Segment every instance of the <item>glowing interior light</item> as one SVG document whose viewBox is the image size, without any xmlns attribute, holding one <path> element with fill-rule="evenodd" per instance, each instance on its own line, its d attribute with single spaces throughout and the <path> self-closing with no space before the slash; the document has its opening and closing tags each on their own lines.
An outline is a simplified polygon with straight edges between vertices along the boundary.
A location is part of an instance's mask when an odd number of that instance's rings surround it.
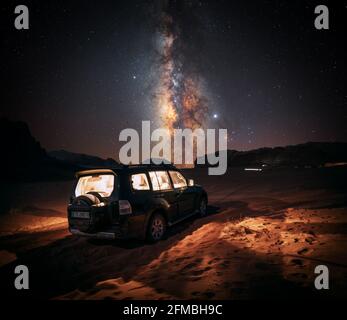
<svg viewBox="0 0 347 320">
<path fill-rule="evenodd" d="M 76 187 L 75 192 L 76 197 L 81 195 L 86 194 L 89 192 L 96 192 L 100 194 L 101 196 L 105 197 L 109 197 L 111 194 L 113 190 L 114 186 L 114 175 L 94 175 L 92 176 L 86 176 L 80 177 L 80 178 Z"/>
</svg>

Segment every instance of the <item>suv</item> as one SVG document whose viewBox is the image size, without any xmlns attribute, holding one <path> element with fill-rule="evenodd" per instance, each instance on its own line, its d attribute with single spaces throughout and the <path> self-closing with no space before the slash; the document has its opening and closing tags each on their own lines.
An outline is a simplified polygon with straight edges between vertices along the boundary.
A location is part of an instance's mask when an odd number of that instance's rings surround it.
<svg viewBox="0 0 347 320">
<path fill-rule="evenodd" d="M 161 240 L 165 234 L 166 228 L 198 213 L 203 217 L 206 213 L 208 199 L 206 191 L 200 186 L 194 184 L 194 180 L 187 180 L 177 168 L 171 165 L 140 165 L 136 166 L 125 166 L 115 169 L 102 169 L 82 171 L 76 174 L 77 179 L 68 207 L 68 213 L 69 229 L 72 234 L 110 239 L 121 238 L 136 238 L 147 239 L 152 242 Z"/>
</svg>

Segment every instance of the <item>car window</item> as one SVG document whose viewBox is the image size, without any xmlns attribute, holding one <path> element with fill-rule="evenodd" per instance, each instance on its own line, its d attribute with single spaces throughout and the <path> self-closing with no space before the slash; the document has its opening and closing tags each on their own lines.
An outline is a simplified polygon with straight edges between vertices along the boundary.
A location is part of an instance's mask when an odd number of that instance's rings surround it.
<svg viewBox="0 0 347 320">
<path fill-rule="evenodd" d="M 136 190 L 150 190 L 150 188 L 147 177 L 145 173 L 141 173 L 139 174 L 135 174 L 131 176 L 132 186 L 133 189 Z"/>
<path fill-rule="evenodd" d="M 160 190 L 159 183 L 155 172 L 149 172 L 149 175 L 151 180 L 152 186 L 154 191 L 159 190 Z"/>
<path fill-rule="evenodd" d="M 160 190 L 166 190 L 171 189 L 171 183 L 168 175 L 166 171 L 157 171 L 156 173 L 158 180 L 160 188 Z"/>
<path fill-rule="evenodd" d="M 169 171 L 169 173 L 171 177 L 174 187 L 175 188 L 180 188 L 187 187 L 187 183 L 185 178 L 184 178 L 182 174 L 176 171 Z"/>
<path fill-rule="evenodd" d="M 171 185 L 171 183 L 167 172 L 165 171 L 158 171 L 154 172 L 149 172 L 153 188 L 153 190 L 168 190 L 172 188 Z"/>
<path fill-rule="evenodd" d="M 114 184 L 115 176 L 108 174 L 95 174 L 97 175 L 92 175 L 80 177 L 77 184 L 75 191 L 75 197 L 86 194 L 90 192 L 95 192 L 99 193 L 103 197 L 109 197 L 114 189 Z"/>
</svg>

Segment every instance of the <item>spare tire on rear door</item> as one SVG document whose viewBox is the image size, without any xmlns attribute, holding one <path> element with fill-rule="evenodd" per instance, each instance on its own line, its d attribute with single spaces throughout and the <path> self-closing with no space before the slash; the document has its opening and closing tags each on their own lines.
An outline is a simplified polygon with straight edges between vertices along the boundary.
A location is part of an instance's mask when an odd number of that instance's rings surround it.
<svg viewBox="0 0 347 320">
<path fill-rule="evenodd" d="M 73 206 L 80 207 L 78 206 L 85 207 L 90 207 L 93 205 L 98 204 L 101 202 L 100 199 L 100 194 L 99 197 L 93 193 L 86 193 L 88 194 L 81 195 L 75 198 L 73 202 L 72 203 Z"/>
<path fill-rule="evenodd" d="M 103 200 L 100 194 L 95 192 L 91 192 L 86 194 L 78 196 L 73 200 L 71 208 L 71 212 L 89 212 L 89 219 L 83 218 L 81 219 L 72 217 L 70 223 L 72 227 L 81 231 L 81 232 L 85 232 L 90 233 L 95 231 L 104 223 L 105 217 L 105 213 L 92 207 L 92 206 L 100 204 Z"/>
</svg>

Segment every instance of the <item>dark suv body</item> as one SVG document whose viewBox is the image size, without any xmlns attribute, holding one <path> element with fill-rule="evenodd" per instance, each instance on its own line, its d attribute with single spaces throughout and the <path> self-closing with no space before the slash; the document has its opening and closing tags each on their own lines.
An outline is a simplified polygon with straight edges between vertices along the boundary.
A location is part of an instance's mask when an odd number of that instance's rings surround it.
<svg viewBox="0 0 347 320">
<path fill-rule="evenodd" d="M 69 232 L 79 235 L 113 239 L 118 238 L 146 238 L 151 241 L 159 241 L 164 235 L 167 227 L 179 222 L 197 213 L 205 216 L 208 198 L 206 192 L 201 186 L 195 185 L 192 180 L 187 180 L 179 170 L 170 165 L 141 165 L 137 166 L 126 166 L 116 169 L 102 169 L 82 171 L 76 174 L 77 179 L 68 207 Z"/>
</svg>

